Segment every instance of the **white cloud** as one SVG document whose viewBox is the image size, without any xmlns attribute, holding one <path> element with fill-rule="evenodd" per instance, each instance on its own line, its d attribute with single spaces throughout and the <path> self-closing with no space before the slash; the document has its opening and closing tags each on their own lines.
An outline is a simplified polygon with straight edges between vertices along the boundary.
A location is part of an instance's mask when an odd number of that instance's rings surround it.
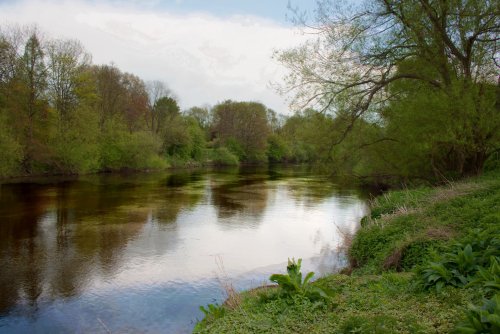
<svg viewBox="0 0 500 334">
<path fill-rule="evenodd" d="M 35 0 L 28 0 L 10 4 L 0 4 L 0 21 L 24 24 L 36 24 L 51 37 L 75 38 L 81 41 L 93 56 L 94 63 L 100 64 L 114 62 L 121 70 L 133 73 L 147 80 L 163 80 L 179 96 L 182 107 L 186 108 L 194 105 L 213 104 L 226 99 L 260 101 L 279 112 L 288 112 L 283 98 L 269 88 L 269 82 L 279 81 L 285 70 L 270 58 L 274 49 L 280 49 L 299 44 L 305 38 L 292 29 L 262 18 L 247 16 L 236 16 L 224 19 L 201 13 L 179 14 L 164 12 L 155 12 L 151 9 L 141 9 L 137 6 L 112 7 L 111 5 L 71 1 L 63 2 Z"/>
</svg>

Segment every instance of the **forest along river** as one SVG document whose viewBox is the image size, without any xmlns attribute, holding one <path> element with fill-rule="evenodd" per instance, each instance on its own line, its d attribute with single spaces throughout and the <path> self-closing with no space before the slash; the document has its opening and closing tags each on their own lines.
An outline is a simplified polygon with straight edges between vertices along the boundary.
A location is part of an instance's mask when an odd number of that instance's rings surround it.
<svg viewBox="0 0 500 334">
<path fill-rule="evenodd" d="M 239 290 L 260 286 L 273 273 L 284 273 L 288 257 L 303 258 L 303 271 L 313 271 L 320 276 L 347 265 L 342 245 L 346 237 L 358 228 L 360 218 L 366 213 L 366 204 L 359 192 L 353 189 L 343 189 L 328 180 L 297 169 L 231 169 L 219 171 L 86 176 L 71 180 L 45 179 L 30 183 L 4 184 L 0 186 L 0 332 L 17 333 L 136 333 L 189 333 L 198 319 L 204 317 L 198 306 L 223 301 L 225 297 L 221 282 L 228 280 Z"/>
</svg>

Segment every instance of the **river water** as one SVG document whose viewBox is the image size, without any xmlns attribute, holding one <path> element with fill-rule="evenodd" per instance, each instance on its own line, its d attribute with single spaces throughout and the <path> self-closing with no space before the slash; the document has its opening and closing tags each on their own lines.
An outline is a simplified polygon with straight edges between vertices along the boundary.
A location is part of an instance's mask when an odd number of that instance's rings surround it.
<svg viewBox="0 0 500 334">
<path fill-rule="evenodd" d="M 303 271 L 314 271 L 317 278 L 347 265 L 342 243 L 358 228 L 359 220 L 366 212 L 366 204 L 358 191 L 339 186 L 329 180 L 295 168 L 269 168 L 265 167 L 188 172 L 121 175 L 94 175 L 70 179 L 50 178 L 0 186 L 0 333 L 188 333 L 202 316 L 198 306 L 222 302 L 225 298 L 224 285 L 231 284 L 238 290 L 256 287 L 266 283 L 270 273 L 284 273 L 288 257 L 303 258 Z"/>
</svg>

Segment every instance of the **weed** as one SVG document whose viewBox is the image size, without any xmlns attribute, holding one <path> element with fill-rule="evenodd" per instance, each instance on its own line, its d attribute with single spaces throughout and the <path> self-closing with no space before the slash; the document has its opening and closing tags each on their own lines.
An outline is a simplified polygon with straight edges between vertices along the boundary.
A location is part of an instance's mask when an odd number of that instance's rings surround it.
<svg viewBox="0 0 500 334">
<path fill-rule="evenodd" d="M 204 314 L 206 319 L 211 320 L 218 319 L 224 316 L 226 312 L 226 310 L 222 305 L 214 304 L 208 304 L 206 308 L 204 306 L 200 306 L 199 308 Z"/>
<path fill-rule="evenodd" d="M 321 289 L 310 284 L 310 281 L 314 275 L 313 271 L 308 273 L 302 281 L 302 272 L 300 271 L 302 259 L 298 259 L 298 261 L 288 259 L 287 274 L 274 274 L 270 276 L 270 280 L 278 284 L 280 288 L 280 294 L 286 297 L 290 297 L 294 295 L 302 295 L 312 300 L 318 300 L 327 297 L 326 293 Z"/>
<path fill-rule="evenodd" d="M 234 287 L 232 283 L 226 272 L 224 265 L 223 260 L 221 256 L 216 256 L 215 261 L 218 269 L 217 278 L 219 283 L 221 287 L 224 292 L 226 299 L 224 304 L 231 309 L 237 308 L 241 303 L 241 297 Z"/>
<path fill-rule="evenodd" d="M 457 334 L 490 333 L 500 333 L 500 294 L 496 294 L 493 298 L 484 301 L 483 305 L 480 307 L 474 306 L 470 306 L 466 313 L 466 319 L 457 325 L 453 332 Z"/>
<path fill-rule="evenodd" d="M 495 293 L 500 293 L 500 266 L 498 258 L 492 256 L 490 260 L 491 264 L 488 269 L 484 268 L 480 268 L 475 278 L 470 282 L 468 286 L 481 286 L 484 291 L 486 296 L 490 296 Z"/>
<path fill-rule="evenodd" d="M 457 243 L 452 246 L 450 251 L 446 253 L 437 261 L 431 262 L 425 266 L 421 267 L 417 270 L 417 276 L 423 285 L 424 289 L 430 289 L 435 288 L 438 292 L 446 285 L 450 285 L 459 287 L 482 284 L 490 292 L 500 288 L 500 278 L 498 278 L 500 271 L 500 266 L 498 265 L 497 258 L 500 254 L 499 240 L 496 235 L 482 233 L 476 230 L 470 237 L 465 239 L 471 243 L 464 244 L 462 243 Z"/>
</svg>

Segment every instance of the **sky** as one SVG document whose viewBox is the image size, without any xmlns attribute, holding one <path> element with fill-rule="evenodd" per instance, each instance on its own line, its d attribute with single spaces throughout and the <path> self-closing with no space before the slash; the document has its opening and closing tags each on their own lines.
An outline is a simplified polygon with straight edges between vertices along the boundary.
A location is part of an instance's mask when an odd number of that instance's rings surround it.
<svg viewBox="0 0 500 334">
<path fill-rule="evenodd" d="M 288 0 L 109 0 L 105 1 L 89 0 L 66 1 L 58 0 L 30 0 L 12 1 L 0 0 L 0 24 L 35 24 L 50 38 L 78 39 L 93 57 L 93 64 L 115 64 L 120 70 L 137 75 L 146 81 L 157 80 L 165 82 L 178 98 L 181 108 L 186 109 L 194 106 L 213 105 L 228 99 L 239 101 L 258 101 L 280 113 L 290 113 L 285 96 L 281 96 L 270 86 L 281 81 L 286 72 L 285 68 L 272 58 L 273 51 L 300 45 L 307 38 L 286 19 L 291 14 L 287 9 Z M 315 9 L 314 0 L 291 0 L 292 5 L 311 12 Z"/>
</svg>

